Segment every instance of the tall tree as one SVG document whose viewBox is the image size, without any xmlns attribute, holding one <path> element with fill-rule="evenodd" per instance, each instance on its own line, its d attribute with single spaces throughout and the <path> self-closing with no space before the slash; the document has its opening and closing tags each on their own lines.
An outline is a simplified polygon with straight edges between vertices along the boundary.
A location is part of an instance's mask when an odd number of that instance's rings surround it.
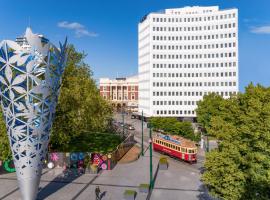
<svg viewBox="0 0 270 200">
<path fill-rule="evenodd" d="M 93 132 L 97 131 L 101 132 L 106 130 L 108 122 L 112 115 L 112 110 L 110 105 L 100 96 L 99 91 L 93 78 L 91 68 L 83 61 L 86 55 L 75 50 L 74 46 L 70 46 L 67 64 L 63 77 L 61 90 L 59 100 L 56 111 L 56 117 L 53 126 L 51 141 L 52 148 L 56 149 L 60 147 L 62 149 L 66 147 L 69 143 L 71 141 L 85 132 Z"/>
<path fill-rule="evenodd" d="M 202 100 L 198 102 L 198 106 L 196 110 L 197 115 L 197 119 L 200 124 L 205 128 L 209 127 L 211 117 L 214 116 L 216 116 L 220 114 L 219 112 L 220 112 L 222 105 L 224 99 L 221 96 L 214 93 L 210 93 L 210 94 L 204 96 Z"/>
<path fill-rule="evenodd" d="M 1 109 L 2 110 L 0 107 L 0 160 L 4 161 L 5 160 L 11 157 L 11 152 L 9 144 L 9 140 L 8 139 L 6 127 L 3 116 Z"/>
<path fill-rule="evenodd" d="M 197 141 L 198 139 L 197 135 L 195 134 L 194 133 L 191 122 L 183 122 L 179 121 L 175 118 L 157 117 L 152 117 L 150 120 L 151 125 L 156 129 L 160 129 L 170 134 L 180 135 L 188 139 L 194 140 Z"/>
<path fill-rule="evenodd" d="M 215 136 L 219 142 L 218 148 L 207 154 L 206 158 L 205 167 L 206 171 L 203 175 L 203 180 L 213 195 L 222 199 L 239 200 L 252 199 L 270 199 L 270 123 L 270 88 L 266 88 L 259 85 L 255 86 L 251 84 L 246 88 L 245 93 L 224 101 L 223 109 L 219 109 L 219 114 L 211 117 L 207 130 L 210 134 Z"/>
</svg>

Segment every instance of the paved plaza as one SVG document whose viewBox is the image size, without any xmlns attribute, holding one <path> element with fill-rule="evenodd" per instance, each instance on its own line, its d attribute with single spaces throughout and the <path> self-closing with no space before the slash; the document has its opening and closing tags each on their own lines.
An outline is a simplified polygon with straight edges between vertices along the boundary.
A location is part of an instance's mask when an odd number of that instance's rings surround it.
<svg viewBox="0 0 270 200">
<path fill-rule="evenodd" d="M 139 185 L 142 183 L 149 183 L 149 165 L 148 134 L 149 130 L 145 125 L 144 130 L 144 145 L 146 153 L 137 160 L 128 163 L 124 162 L 119 162 L 113 170 L 109 171 L 105 170 L 98 174 L 87 174 L 66 178 L 61 178 L 61 169 L 43 170 L 38 198 L 38 199 L 55 200 L 95 200 L 95 190 L 96 186 L 100 187 L 102 196 L 101 200 L 122 200 L 124 191 L 128 189 L 135 190 L 137 193 L 136 200 L 144 200 L 148 199 L 155 200 L 198 200 L 196 199 L 205 200 L 210 199 L 204 189 L 200 180 L 200 172 L 203 160 L 204 160 L 204 152 L 200 150 L 198 154 L 198 160 L 197 164 L 190 165 L 190 164 L 170 158 L 168 158 L 169 162 L 169 166 L 168 170 L 157 170 L 158 161 L 161 155 L 155 152 L 153 154 L 153 173 L 156 174 L 155 185 L 153 191 L 147 197 L 147 194 L 139 192 Z M 20 200 L 20 194 L 17 186 L 16 173 L 0 175 L 0 200 Z M 141 140 L 140 127 L 141 129 L 141 121 L 134 119 L 130 119 L 130 117 L 126 117 L 125 121 L 134 125 L 136 130 L 134 132 L 138 145 Z"/>
<path fill-rule="evenodd" d="M 85 174 L 81 176 L 68 178 L 58 178 L 61 173 L 60 169 L 48 170 L 43 171 L 38 199 L 55 200 L 95 200 L 95 187 L 100 185 L 102 196 L 102 200 L 122 200 L 124 191 L 127 189 L 131 189 L 137 191 L 137 195 L 136 200 L 143 200 L 147 199 L 147 195 L 139 192 L 138 186 L 142 183 L 149 183 L 149 152 L 147 151 L 144 157 L 141 157 L 136 161 L 130 163 L 118 164 L 112 171 L 102 171 L 99 175 L 91 174 Z M 198 167 L 172 159 L 169 159 L 169 170 L 159 170 L 156 177 L 155 186 L 150 198 L 153 200 L 177 200 L 183 199 L 187 200 L 208 199 L 202 188 L 202 184 L 200 181 L 200 173 Z M 11 174 L 0 175 L 0 199 L 9 200 L 20 200 L 20 194 L 17 185 L 15 172 Z M 158 161 L 160 155 L 154 152 L 153 163 L 154 174 L 156 172 Z"/>
</svg>

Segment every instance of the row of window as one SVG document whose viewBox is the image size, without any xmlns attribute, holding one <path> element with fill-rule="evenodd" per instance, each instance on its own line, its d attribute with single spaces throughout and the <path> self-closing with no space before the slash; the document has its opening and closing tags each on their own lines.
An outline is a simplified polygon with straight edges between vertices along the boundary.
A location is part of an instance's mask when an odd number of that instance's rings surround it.
<svg viewBox="0 0 270 200">
<path fill-rule="evenodd" d="M 116 92 L 116 89 L 117 86 L 107 86 L 103 86 L 103 91 L 109 91 L 112 90 L 114 92 Z M 135 86 L 131 86 L 131 91 L 135 91 Z M 127 90 L 127 87 L 125 86 L 124 85 L 123 89 L 126 93 Z M 118 86 L 118 87 L 117 90 L 118 90 L 122 91 L 122 87 Z M 107 87 L 110 88 L 107 90 Z M 113 89 L 110 89 L 111 87 Z M 129 89 L 128 91 L 130 91 Z"/>
<path fill-rule="evenodd" d="M 194 149 L 188 149 L 184 147 L 182 147 L 168 143 L 169 142 L 165 142 L 161 140 L 155 139 L 154 142 L 163 146 L 165 146 L 169 148 L 173 149 L 180 152 L 181 151 L 183 153 L 196 153 L 196 150 Z"/>
<path fill-rule="evenodd" d="M 106 99 L 118 100 L 122 100 L 122 96 L 118 96 L 118 99 L 116 95 L 111 96 L 104 94 L 103 93 L 103 98 Z M 131 95 L 131 99 L 134 100 L 135 100 L 135 94 L 132 93 Z M 123 100 L 128 100 L 128 96 L 126 95 L 124 95 Z"/>
<path fill-rule="evenodd" d="M 153 82 L 153 87 L 183 87 L 181 86 L 186 87 L 208 87 L 206 86 L 210 87 L 221 86 L 221 87 L 226 86 L 224 87 L 231 86 L 236 86 L 236 82 L 168 82 L 168 84 L 165 82 Z"/>
<path fill-rule="evenodd" d="M 153 96 L 201 96 L 206 95 L 212 93 L 214 93 L 210 91 L 208 92 L 181 92 L 175 91 L 171 92 L 163 91 L 154 91 L 153 94 Z M 229 91 L 231 92 L 226 92 L 220 91 L 222 92 L 213 92 L 215 93 L 222 96 L 231 96 L 236 94 L 235 90 L 234 92 Z"/>
<path fill-rule="evenodd" d="M 193 40 L 191 41 L 198 40 L 206 40 L 215 39 L 232 38 L 236 37 L 236 33 L 234 31 L 233 33 L 229 33 L 215 34 L 200 35 L 186 36 L 154 36 L 151 38 L 155 41 L 184 41 Z"/>
<path fill-rule="evenodd" d="M 203 68 L 218 67 L 236 67 L 236 62 L 222 62 L 220 63 L 207 63 L 201 64 L 203 63 L 191 64 L 171 64 L 155 63 L 153 64 L 153 68 L 200 68 L 205 67 Z"/>
<path fill-rule="evenodd" d="M 175 115 L 181 114 L 190 115 L 192 115 L 190 114 L 195 115 L 195 111 L 193 110 L 182 110 L 184 111 L 180 110 L 156 110 L 156 114 L 161 115 L 165 115 L 169 114 L 170 116 L 170 114 L 174 115 L 177 114 Z"/>
<path fill-rule="evenodd" d="M 236 52 L 230 52 L 228 53 L 215 53 L 209 54 L 178 54 L 153 54 L 153 59 L 200 59 L 217 58 L 221 58 L 236 57 Z"/>
<path fill-rule="evenodd" d="M 163 17 L 157 18 L 159 17 L 153 17 L 153 22 L 185 22 L 196 22 L 207 21 L 220 20 L 234 18 L 236 17 L 236 14 L 234 13 L 230 14 L 224 14 L 212 16 L 204 17 L 192 17 L 186 18 L 188 17 L 181 18 L 177 16 L 177 17 L 168 18 L 164 17 L 163 19 Z"/>
<path fill-rule="evenodd" d="M 186 50 L 203 49 L 212 49 L 227 48 L 236 47 L 236 42 L 230 42 L 228 43 L 223 43 L 217 44 L 219 43 L 214 44 L 196 45 L 153 45 L 153 49 L 156 50 Z"/>
<path fill-rule="evenodd" d="M 189 31 L 200 31 L 215 30 L 231 28 L 235 28 L 236 27 L 236 23 L 226 23 L 224 24 L 215 25 L 209 26 L 188 26 L 182 27 L 184 26 L 174 27 L 170 27 L 162 26 L 164 27 L 157 26 L 153 26 L 152 30 L 158 32 L 168 31 L 169 32 Z"/>
<path fill-rule="evenodd" d="M 170 78 L 179 77 L 234 77 L 236 76 L 236 72 L 214 72 L 210 73 L 211 72 L 207 73 L 153 73 L 153 76 L 151 77 L 166 77 Z"/>
<path fill-rule="evenodd" d="M 153 105 L 158 105 L 156 106 L 161 105 L 197 105 L 198 103 L 198 101 L 153 101 Z"/>
</svg>

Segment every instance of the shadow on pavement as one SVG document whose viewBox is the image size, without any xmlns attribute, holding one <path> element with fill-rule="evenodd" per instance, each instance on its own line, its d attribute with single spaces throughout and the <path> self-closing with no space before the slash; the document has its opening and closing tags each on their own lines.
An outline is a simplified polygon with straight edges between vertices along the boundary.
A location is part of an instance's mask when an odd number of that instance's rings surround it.
<svg viewBox="0 0 270 200">
<path fill-rule="evenodd" d="M 83 174 L 71 174 L 67 177 L 61 176 L 57 176 L 44 187 L 42 188 L 40 188 L 40 190 L 38 194 L 37 200 L 42 200 L 48 197 L 59 190 L 72 182 L 81 176 Z"/>
<path fill-rule="evenodd" d="M 103 191 L 105 192 L 102 192 L 100 196 L 100 200 L 104 199 L 103 198 L 104 196 L 105 198 L 105 196 L 107 192 L 108 191 Z"/>
<path fill-rule="evenodd" d="M 200 194 L 197 196 L 199 200 L 218 200 L 218 199 L 211 197 L 210 194 L 209 194 L 207 189 L 205 185 L 202 184 L 202 186 L 201 184 L 199 188 Z"/>
</svg>

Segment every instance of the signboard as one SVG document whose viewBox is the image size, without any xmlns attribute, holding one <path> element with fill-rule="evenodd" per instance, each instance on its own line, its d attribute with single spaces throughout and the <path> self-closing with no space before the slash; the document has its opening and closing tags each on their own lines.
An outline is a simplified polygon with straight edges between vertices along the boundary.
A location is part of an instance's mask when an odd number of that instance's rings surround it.
<svg viewBox="0 0 270 200">
<path fill-rule="evenodd" d="M 174 139 L 168 135 L 159 134 L 159 136 L 165 140 L 176 143 L 177 144 L 181 144 L 181 142 L 177 140 Z"/>
</svg>

